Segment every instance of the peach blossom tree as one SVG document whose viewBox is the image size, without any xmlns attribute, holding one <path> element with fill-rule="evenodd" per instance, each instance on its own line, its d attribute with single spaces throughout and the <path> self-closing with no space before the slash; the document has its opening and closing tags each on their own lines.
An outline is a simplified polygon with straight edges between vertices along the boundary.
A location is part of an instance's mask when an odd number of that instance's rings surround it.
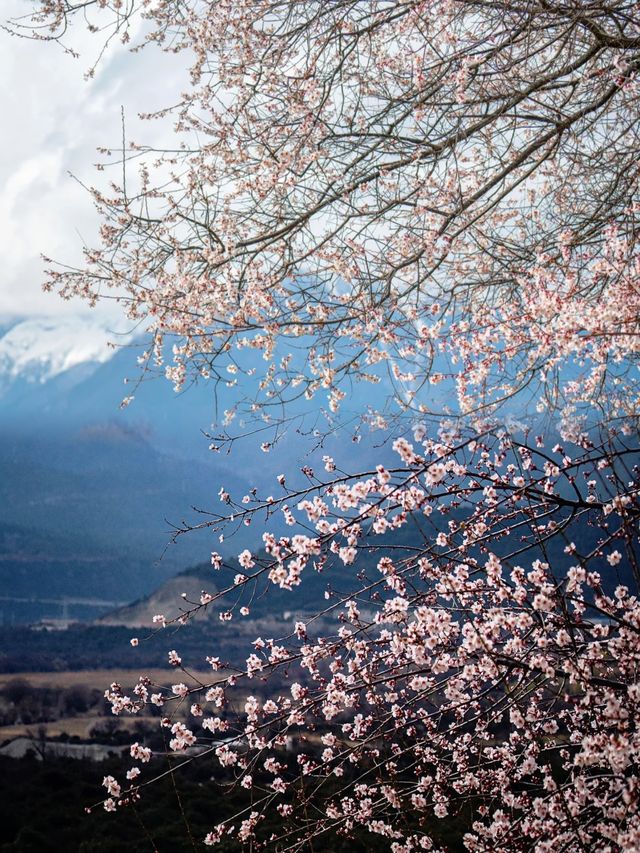
<svg viewBox="0 0 640 853">
<path fill-rule="evenodd" d="M 207 684 L 194 677 L 176 649 L 168 657 L 184 678 L 164 690 L 142 678 L 129 696 L 116 684 L 107 693 L 115 713 L 141 713 L 149 702 L 162 708 L 171 750 L 178 754 L 198 745 L 252 795 L 251 809 L 213 827 L 204 842 L 212 845 L 229 837 L 267 849 L 306 849 L 315 836 L 369 832 L 385 837 L 393 852 L 440 849 L 434 824 L 464 815 L 468 824 L 463 846 L 470 850 L 632 850 L 639 844 L 637 723 L 639 707 L 640 605 L 637 596 L 638 454 L 637 446 L 586 443 L 582 448 L 519 442 L 505 431 L 466 435 L 451 430 L 431 440 L 419 428 L 412 439 L 396 439 L 398 465 L 349 475 L 328 458 L 322 472 L 306 471 L 302 488 L 285 487 L 283 497 L 249 495 L 237 502 L 223 490 L 224 512 L 201 523 L 217 530 L 246 517 L 258 522 L 283 512 L 291 535 L 263 534 L 261 551 L 242 551 L 233 565 L 212 554 L 217 590 L 185 604 L 180 623 L 208 608 L 225 621 L 249 616 L 251 603 L 266 584 L 292 591 L 312 572 L 325 572 L 329 585 L 316 614 L 295 621 L 282 638 L 257 637 L 242 666 L 207 656 L 213 674 Z M 136 782 L 106 799 L 108 809 L 135 801 L 141 792 Z M 271 807 L 282 815 L 282 832 L 264 837 L 259 823 Z"/>
<path fill-rule="evenodd" d="M 638 71 L 640 64 L 640 10 L 635 2 L 487 2 L 460 0 L 41 0 L 33 17 L 13 25 L 36 37 L 65 42 L 76 25 L 185 56 L 191 82 L 178 103 L 148 118 L 170 124 L 171 139 L 162 151 L 131 143 L 121 151 L 120 179 L 91 191 L 103 227 L 78 270 L 52 264 L 45 287 L 94 303 L 110 293 L 146 332 L 145 369 L 162 371 L 179 388 L 192 377 L 233 382 L 247 369 L 243 350 L 262 354 L 258 394 L 227 411 L 227 426 L 242 408 L 269 422 L 304 397 L 337 416 L 352 381 L 386 383 L 391 403 L 403 417 L 395 468 L 373 458 L 369 470 L 353 473 L 327 457 L 322 471 L 287 472 L 281 497 L 220 493 L 224 509 L 201 522 L 217 531 L 244 521 L 265 531 L 254 549 L 241 552 L 230 579 L 185 607 L 181 620 L 220 601 L 223 622 L 247 612 L 253 591 L 271 585 L 291 591 L 316 570 L 334 578 L 313 619 L 295 622 L 286 638 L 257 638 L 241 670 L 211 656 L 211 684 L 193 682 L 175 649 L 169 661 L 186 675 L 167 692 L 140 680 L 131 696 L 116 684 L 108 692 L 115 713 L 138 712 L 150 703 L 164 707 L 174 753 L 201 745 L 251 793 L 252 808 L 210 831 L 206 845 L 233 837 L 256 848 L 305 849 L 316 835 L 366 831 L 383 837 L 394 852 L 439 848 L 437 823 L 464 814 L 466 850 L 619 851 L 640 847 L 638 807 L 638 661 L 640 642 L 637 439 L 639 318 Z M 134 743 L 127 781 L 106 777 L 109 810 L 138 798 L 146 748 Z M 500 424 L 521 415 L 557 423 L 559 439 L 545 440 Z M 269 808 L 282 815 L 281 832 L 266 838 L 259 825 Z M 237 690 L 244 708 L 230 721 L 222 712 Z M 275 512 L 291 530 L 289 536 L 269 532 Z M 269 692 L 265 686 L 277 675 L 288 688 Z M 214 552 L 212 568 L 228 572 L 228 563 Z M 384 428 L 381 413 L 367 417 Z M 295 762 L 285 747 L 296 742 Z"/>
<path fill-rule="evenodd" d="M 172 121 L 169 150 L 150 152 L 133 145 L 123 153 L 129 169 L 106 189 L 92 191 L 103 224 L 100 244 L 87 250 L 83 269 L 52 269 L 47 286 L 66 296 L 78 294 L 93 302 L 113 291 L 134 321 L 143 321 L 150 337 L 149 358 L 164 359 L 163 339 L 174 341 L 172 362 L 162 369 L 180 386 L 189 372 L 214 375 L 238 348 L 257 348 L 266 358 L 264 396 L 323 395 L 334 409 L 344 395 L 341 378 L 379 379 L 379 368 L 392 374 L 402 406 L 429 411 L 428 385 L 448 375 L 456 382 L 453 413 L 489 412 L 523 385 L 534 386 L 539 407 L 572 415 L 584 405 L 607 403 L 609 417 L 633 416 L 638 401 L 633 363 L 637 352 L 637 121 L 638 21 L 634 4 L 527 3 L 264 0 L 254 2 L 43 0 L 34 31 L 42 37 L 65 39 L 73 20 L 126 41 L 140 15 L 146 46 L 182 53 L 190 69 L 190 87 L 180 102 L 155 118 Z M 302 364 L 286 350 L 309 336 L 315 342 Z M 562 367 L 569 359 L 579 363 L 578 377 L 562 382 Z"/>
</svg>

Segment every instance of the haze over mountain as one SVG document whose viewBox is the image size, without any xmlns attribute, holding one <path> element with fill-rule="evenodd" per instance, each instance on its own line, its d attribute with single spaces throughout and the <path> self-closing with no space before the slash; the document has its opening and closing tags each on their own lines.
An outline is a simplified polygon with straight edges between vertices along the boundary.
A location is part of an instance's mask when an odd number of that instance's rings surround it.
<svg viewBox="0 0 640 853">
<path fill-rule="evenodd" d="M 0 585 L 4 602 L 0 610 L 0 622 L 22 621 L 44 616 L 60 616 L 60 607 L 6 602 L 6 598 L 134 600 L 186 566 L 205 560 L 213 547 L 232 555 L 261 539 L 259 531 L 240 529 L 230 542 L 220 545 L 216 534 L 188 535 L 167 549 L 171 527 L 184 519 L 203 520 L 192 508 L 219 509 L 218 491 L 221 485 L 240 496 L 251 486 L 272 491 L 277 488 L 276 476 L 294 456 L 304 465 L 309 441 L 298 434 L 295 421 L 285 439 L 269 453 L 260 452 L 259 444 L 273 435 L 265 433 L 234 445 L 232 453 L 212 453 L 203 431 L 210 431 L 237 398 L 237 391 L 222 383 L 197 384 L 178 395 L 162 377 L 147 380 L 136 360 L 141 350 L 131 332 L 120 334 L 94 318 L 30 319 L 0 323 Z M 344 448 L 344 436 L 328 436 L 317 453 L 337 453 Z M 65 613 L 87 617 L 100 612 L 78 604 L 67 607 Z M 352 463 L 365 449 L 349 444 L 348 453 Z M 258 383 L 249 377 L 242 393 L 252 396 Z M 134 402 L 123 410 L 119 403 L 126 395 L 135 394 Z M 359 396 L 373 394 L 370 386 L 355 391 Z M 313 403 L 316 418 L 320 404 Z"/>
<path fill-rule="evenodd" d="M 122 379 L 139 371 L 133 348 L 109 348 L 108 341 L 130 342 L 131 336 L 116 336 L 97 322 L 64 319 L 53 321 L 32 319 L 7 325 L 0 332 L 0 578 L 3 597 L 54 599 L 62 596 L 129 600 L 147 591 L 184 566 L 206 556 L 210 542 L 189 536 L 163 554 L 169 539 L 170 524 L 194 515 L 191 506 L 210 507 L 216 498 L 218 480 L 231 476 L 227 457 L 211 454 L 200 430 L 211 427 L 213 409 L 210 392 L 200 387 L 178 399 L 167 381 L 146 382 L 138 389 L 136 404 L 122 411 L 118 405 L 128 391 Z M 28 608 L 4 604 L 4 621 L 34 617 Z M 38 615 L 60 615 L 55 607 L 36 608 Z M 234 480 L 241 489 L 241 477 L 234 471 Z"/>
</svg>

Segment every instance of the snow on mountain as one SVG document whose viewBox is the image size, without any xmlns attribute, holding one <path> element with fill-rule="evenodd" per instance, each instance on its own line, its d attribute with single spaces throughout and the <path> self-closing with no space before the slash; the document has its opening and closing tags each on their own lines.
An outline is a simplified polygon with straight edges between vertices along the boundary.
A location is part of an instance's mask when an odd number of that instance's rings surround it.
<svg viewBox="0 0 640 853">
<path fill-rule="evenodd" d="M 115 332 L 112 327 L 98 321 L 81 317 L 50 319 L 29 319 L 18 323 L 9 329 L 0 339 L 0 378 L 6 382 L 22 379 L 32 383 L 44 383 L 56 376 L 84 364 L 97 366 L 110 360 L 118 349 L 114 346 L 128 343 L 132 336 Z"/>
</svg>

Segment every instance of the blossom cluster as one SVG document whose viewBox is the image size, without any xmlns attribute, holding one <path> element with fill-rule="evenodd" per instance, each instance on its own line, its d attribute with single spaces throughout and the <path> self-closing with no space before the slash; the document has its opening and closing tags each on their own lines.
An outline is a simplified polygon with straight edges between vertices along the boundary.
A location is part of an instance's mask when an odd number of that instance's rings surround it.
<svg viewBox="0 0 640 853">
<path fill-rule="evenodd" d="M 385 837 L 394 852 L 437 848 L 432 823 L 472 813 L 463 842 L 470 851 L 582 849 L 632 850 L 640 838 L 637 786 L 640 752 L 636 723 L 640 716 L 640 611 L 634 562 L 621 558 L 640 520 L 640 479 L 628 479 L 624 449 L 612 455 L 607 443 L 585 447 L 526 445 L 507 433 L 466 436 L 449 432 L 435 442 L 416 430 L 417 439 L 398 442 L 399 468 L 378 466 L 373 473 L 307 486 L 298 506 L 303 525 L 315 524 L 318 536 L 268 537 L 265 556 L 251 555 L 257 577 L 272 584 L 276 568 L 324 558 L 323 572 L 337 571 L 349 594 L 330 593 L 327 605 L 335 630 L 317 636 L 309 621 L 294 620 L 288 639 L 256 639 L 243 674 L 220 669 L 212 686 L 176 684 L 162 696 L 166 704 L 194 698 L 188 722 L 165 720 L 174 736 L 169 746 L 178 752 L 213 735 L 216 761 L 279 810 L 286 835 L 303 841 L 315 833 L 364 831 Z M 253 820 L 220 824 L 206 838 L 210 846 L 231 835 L 260 839 L 260 811 Z M 312 826 L 289 796 L 293 784 L 312 787 L 325 815 Z M 277 672 L 289 683 L 286 690 L 263 699 L 250 687 L 257 674 L 267 679 Z M 138 710 L 151 698 L 139 690 L 134 701 L 113 684 L 109 695 L 115 712 Z M 231 729 L 220 714 L 236 691 L 247 691 L 238 725 Z M 303 749 L 300 731 L 318 731 L 322 745 Z M 300 741 L 294 766 L 284 746 Z M 271 781 L 255 781 L 257 766 Z"/>
<path fill-rule="evenodd" d="M 121 182 L 91 191 L 101 218 L 101 243 L 86 250 L 84 268 L 52 267 L 46 287 L 93 303 L 112 287 L 134 323 L 144 318 L 150 338 L 140 363 L 164 373 L 179 389 L 194 373 L 239 390 L 256 369 L 246 351 L 261 351 L 265 366 L 257 394 L 240 406 L 242 395 L 223 414 L 227 427 L 243 412 L 263 412 L 275 398 L 321 397 L 329 415 L 337 412 L 345 396 L 344 380 L 392 381 L 398 402 L 418 412 L 441 410 L 445 385 L 448 410 L 480 418 L 524 387 L 533 388 L 541 412 L 563 410 L 567 433 L 579 434 L 576 418 L 595 402 L 612 418 L 631 417 L 639 407 L 634 365 L 638 356 L 638 205 L 635 166 L 638 78 L 638 26 L 622 0 L 600 7 L 546 6 L 536 14 L 526 5 L 428 0 L 319 3 L 302 0 L 223 0 L 180 3 L 180 14 L 165 0 L 119 3 L 40 0 L 35 27 L 61 39 L 81 9 L 95 32 L 146 32 L 146 43 L 182 53 L 190 64 L 190 87 L 176 104 L 153 117 L 171 121 L 166 150 L 147 152 L 134 144 L 122 156 L 140 163 L 138 176 L 130 167 Z M 300 339 L 309 341 L 302 359 L 294 354 Z M 140 4 L 147 25 L 139 27 Z"/>
</svg>

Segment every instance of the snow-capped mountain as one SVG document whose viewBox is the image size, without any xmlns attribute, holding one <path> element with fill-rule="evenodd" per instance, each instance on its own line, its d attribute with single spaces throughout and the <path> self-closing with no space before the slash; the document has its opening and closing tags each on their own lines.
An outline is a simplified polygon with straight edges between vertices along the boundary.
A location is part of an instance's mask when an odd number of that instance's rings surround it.
<svg viewBox="0 0 640 853">
<path fill-rule="evenodd" d="M 116 351 L 116 345 L 128 344 L 132 335 L 114 332 L 113 328 L 92 318 L 71 317 L 51 319 L 42 318 L 25 320 L 10 327 L 0 339 L 0 389 L 19 379 L 33 383 L 44 383 L 65 372 L 82 365 L 95 368 L 111 359 Z"/>
<path fill-rule="evenodd" d="M 218 479 L 223 477 L 224 460 L 215 461 L 198 429 L 210 427 L 212 417 L 205 392 L 176 400 L 169 381 L 146 382 L 136 392 L 135 405 L 120 410 L 120 401 L 130 392 L 123 379 L 139 374 L 136 347 L 109 345 L 132 343 L 132 335 L 123 335 L 99 320 L 72 317 L 0 323 L 0 584 L 6 595 L 27 596 L 39 589 L 45 598 L 74 594 L 131 599 L 157 585 L 158 579 L 202 558 L 207 548 L 187 536 L 184 546 L 168 551 L 159 569 L 152 568 L 169 543 L 169 524 L 190 516 L 192 505 L 206 506 L 211 502 Z M 2 548 L 2 534 L 9 529 L 20 546 Z"/>
<path fill-rule="evenodd" d="M 207 449 L 200 430 L 209 430 L 215 415 L 212 390 L 201 386 L 177 398 L 171 384 L 158 376 L 143 376 L 137 359 L 142 348 L 132 330 L 123 331 L 99 318 L 78 316 L 74 317 L 27 319 L 3 326 L 0 318 L 0 432 L 11 431 L 22 435 L 41 434 L 43 427 L 50 437 L 55 434 L 69 438 L 90 428 L 94 435 L 97 427 L 108 426 L 111 436 L 119 429 L 131 435 L 137 432 L 159 449 L 184 456 Z M 126 409 L 120 408 L 123 398 L 135 395 L 135 403 Z"/>
</svg>

